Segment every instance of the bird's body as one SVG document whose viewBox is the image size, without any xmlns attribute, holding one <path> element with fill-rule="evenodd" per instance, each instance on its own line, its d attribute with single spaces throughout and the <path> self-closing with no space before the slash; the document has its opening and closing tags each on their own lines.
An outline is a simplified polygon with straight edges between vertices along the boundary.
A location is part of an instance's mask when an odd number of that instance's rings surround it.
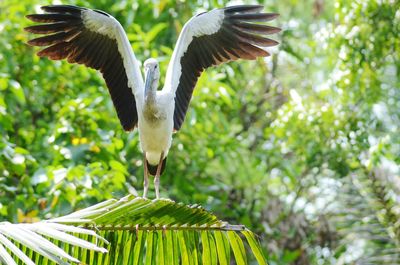
<svg viewBox="0 0 400 265">
<path fill-rule="evenodd" d="M 67 5 L 54 5 L 41 7 L 48 14 L 36 14 L 26 16 L 32 21 L 49 23 L 27 27 L 27 31 L 39 34 L 51 34 L 28 41 L 33 46 L 48 46 L 37 54 L 55 60 L 66 59 L 71 63 L 79 63 L 98 70 L 102 73 L 105 80 L 122 126 L 127 132 L 138 126 L 141 148 L 144 155 L 144 196 L 147 195 L 149 173 L 155 176 L 156 197 L 159 198 L 159 178 L 165 168 L 166 158 L 171 145 L 173 132 L 179 130 L 183 123 L 196 82 L 203 70 L 212 66 L 242 58 L 251 60 L 270 55 L 266 50 L 259 48 L 277 45 L 276 41 L 263 37 L 263 35 L 279 32 L 279 28 L 272 27 L 253 22 L 265 22 L 275 18 L 278 14 L 260 13 L 262 6 L 254 5 L 233 6 L 202 13 L 189 20 L 182 29 L 175 48 L 168 68 L 163 90 L 158 90 L 160 73 L 156 59 L 149 59 L 144 63 L 145 75 L 144 83 L 139 65 L 122 26 L 114 17 L 102 11 Z"/>
<path fill-rule="evenodd" d="M 147 160 L 150 165 L 158 165 L 162 151 L 164 153 L 164 157 L 166 157 L 171 146 L 172 140 L 173 126 L 174 98 L 171 93 L 166 93 L 163 91 L 157 91 L 154 104 L 148 104 L 144 106 L 143 110 L 139 116 L 138 125 L 141 149 L 146 153 Z"/>
</svg>

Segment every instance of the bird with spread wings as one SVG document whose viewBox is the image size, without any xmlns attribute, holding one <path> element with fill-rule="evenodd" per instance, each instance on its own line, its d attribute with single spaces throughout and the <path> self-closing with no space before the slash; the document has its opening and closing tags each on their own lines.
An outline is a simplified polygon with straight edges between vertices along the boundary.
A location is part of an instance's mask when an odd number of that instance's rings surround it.
<svg viewBox="0 0 400 265">
<path fill-rule="evenodd" d="M 144 190 L 143 197 L 147 196 L 149 183 L 148 178 L 149 174 L 155 176 L 154 182 L 157 199 L 159 196 L 159 179 L 165 168 L 167 155 L 171 145 L 173 132 L 179 130 L 183 124 L 190 101 L 199 76 L 206 68 L 239 59 L 253 60 L 259 57 L 265 57 L 270 55 L 263 47 L 276 46 L 278 42 L 264 36 L 279 32 L 279 28 L 266 25 L 262 23 L 275 19 L 278 15 L 274 13 L 262 13 L 263 5 L 238 5 L 217 9 L 194 16 L 185 24 L 178 39 L 168 67 L 164 86 L 162 90 L 158 90 L 158 83 L 160 75 L 157 59 L 149 59 L 144 62 L 145 78 L 144 82 L 139 64 L 134 54 L 125 32 L 120 23 L 113 17 L 103 11 L 68 5 L 52 5 L 41 7 L 46 13 L 26 15 L 31 21 L 43 23 L 24 28 L 28 32 L 45 35 L 28 41 L 29 45 L 46 47 L 38 52 L 39 56 L 55 60 L 65 59 L 70 63 L 82 64 L 100 71 L 104 78 L 123 129 L 129 131 L 138 127 L 141 148 L 144 156 Z"/>
</svg>

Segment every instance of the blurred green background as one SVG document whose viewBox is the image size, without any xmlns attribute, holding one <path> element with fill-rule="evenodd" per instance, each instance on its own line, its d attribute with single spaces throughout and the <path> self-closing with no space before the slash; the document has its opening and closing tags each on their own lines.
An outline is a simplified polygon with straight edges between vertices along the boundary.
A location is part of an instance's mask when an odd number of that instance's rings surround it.
<svg viewBox="0 0 400 265">
<path fill-rule="evenodd" d="M 255 61 L 238 61 L 207 70 L 199 81 L 183 129 L 175 135 L 165 174 L 161 178 L 162 196 L 186 203 L 197 203 L 233 224 L 243 224 L 257 233 L 270 264 L 400 264 L 400 179 L 399 175 L 400 151 L 400 2 L 393 0 L 326 1 L 322 0 L 269 0 L 244 2 L 264 4 L 266 11 L 281 13 L 280 19 L 269 24 L 282 27 L 283 32 L 274 36 L 282 45 L 272 50 L 273 56 Z M 27 222 L 58 216 L 112 197 L 119 198 L 128 193 L 142 193 L 143 170 L 137 132 L 125 133 L 119 123 L 107 90 L 100 74 L 83 66 L 41 59 L 34 54 L 39 50 L 24 44 L 31 36 L 22 29 L 32 24 L 23 16 L 40 11 L 39 6 L 61 1 L 1 0 L 0 8 L 0 221 Z M 126 30 L 136 55 L 141 62 L 150 57 L 159 59 L 163 77 L 177 37 L 185 22 L 194 14 L 226 5 L 227 1 L 124 0 L 72 1 L 61 2 L 104 10 L 117 18 Z"/>
</svg>

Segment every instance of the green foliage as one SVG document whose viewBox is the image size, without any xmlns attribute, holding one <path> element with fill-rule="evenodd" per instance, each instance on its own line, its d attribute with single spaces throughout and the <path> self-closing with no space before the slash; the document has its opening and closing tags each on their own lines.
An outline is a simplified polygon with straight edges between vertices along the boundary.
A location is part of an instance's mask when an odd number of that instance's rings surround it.
<svg viewBox="0 0 400 265">
<path fill-rule="evenodd" d="M 268 11 L 281 13 L 277 24 L 284 29 L 279 39 L 281 44 L 272 57 L 251 62 L 242 61 L 207 70 L 200 79 L 183 129 L 175 135 L 165 175 L 161 178 L 161 195 L 188 204 L 198 203 L 231 223 L 242 223 L 260 235 L 261 249 L 271 264 L 399 264 L 399 228 L 400 98 L 400 4 L 391 0 L 369 1 L 273 0 L 261 2 Z M 126 134 L 121 129 L 106 88 L 99 74 L 80 66 L 41 59 L 34 55 L 36 50 L 24 44 L 30 36 L 21 29 L 29 24 L 24 15 L 36 12 L 39 6 L 50 2 L 2 0 L 0 7 L 0 219 L 14 222 L 53 218 L 107 199 L 142 190 L 142 157 L 138 147 L 137 132 Z M 76 4 L 104 10 L 116 17 L 126 29 L 138 59 L 142 62 L 150 56 L 159 59 L 163 77 L 174 45 L 184 23 L 195 13 L 225 5 L 228 1 L 146 1 L 86 1 L 70 0 L 62 3 Z M 202 256 L 212 258 L 215 253 L 206 251 Z M 240 243 L 233 254 L 242 252 Z M 218 252 L 225 246 L 216 244 Z"/>
<path fill-rule="evenodd" d="M 36 264 L 69 264 L 65 262 L 81 262 L 87 264 L 194 264 L 219 264 L 226 265 L 230 264 L 231 257 L 237 264 L 248 264 L 246 252 L 253 254 L 257 260 L 258 264 L 266 264 L 261 248 L 253 233 L 248 230 L 243 226 L 231 225 L 216 218 L 216 216 L 197 205 L 188 206 L 165 199 L 153 201 L 130 195 L 119 200 L 111 199 L 62 217 L 32 224 L 0 224 L 0 261 L 4 260 L 8 264 L 15 264 L 21 260 L 30 265 L 34 259 Z M 11 238 L 22 251 L 18 251 L 13 242 L 5 237 Z M 42 235 L 52 238 L 53 243 L 45 239 Z M 244 244 L 245 240 L 249 243 L 246 251 Z M 77 236 L 70 235 L 65 232 L 73 233 Z M 93 230 L 97 232 L 101 237 L 95 234 Z M 85 226 L 84 230 L 78 226 Z M 104 245 L 104 248 L 97 245 Z"/>
</svg>

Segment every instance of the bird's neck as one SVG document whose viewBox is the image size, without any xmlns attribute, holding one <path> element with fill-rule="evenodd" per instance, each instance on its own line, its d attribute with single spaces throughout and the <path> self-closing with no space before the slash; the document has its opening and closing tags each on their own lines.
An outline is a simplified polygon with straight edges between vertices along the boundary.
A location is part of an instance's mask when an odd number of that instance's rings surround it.
<svg viewBox="0 0 400 265">
<path fill-rule="evenodd" d="M 145 119 L 148 123 L 157 123 L 162 119 L 164 118 L 162 109 L 159 104 L 156 92 L 156 90 L 151 90 L 153 91 L 147 91 L 146 96 L 145 94 L 144 102 L 143 115 Z"/>
<path fill-rule="evenodd" d="M 145 106 L 152 107 L 156 105 L 156 89 L 153 87 L 146 91 L 144 103 L 145 103 Z"/>
</svg>

